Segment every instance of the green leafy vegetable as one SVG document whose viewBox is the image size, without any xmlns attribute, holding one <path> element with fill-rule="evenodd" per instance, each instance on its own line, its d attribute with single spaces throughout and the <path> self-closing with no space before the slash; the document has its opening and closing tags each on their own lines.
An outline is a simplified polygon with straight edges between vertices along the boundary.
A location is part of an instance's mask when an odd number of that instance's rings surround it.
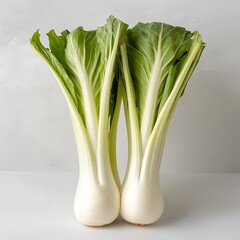
<svg viewBox="0 0 240 240">
<path fill-rule="evenodd" d="M 30 42 L 35 49 L 49 65 L 55 76 L 65 96 L 69 106 L 74 129 L 80 162 L 80 174 L 79 183 L 75 200 L 75 214 L 79 220 L 88 225 L 101 225 L 106 224 L 112 221 L 117 217 L 119 210 L 120 197 L 118 187 L 120 184 L 116 163 L 116 153 L 114 144 L 116 143 L 116 131 L 121 99 L 121 93 L 118 82 L 119 70 L 117 64 L 117 60 L 119 56 L 119 46 L 125 40 L 127 25 L 115 18 L 111 16 L 107 21 L 106 25 L 93 31 L 87 31 L 80 27 L 71 32 L 65 30 L 59 37 L 53 29 L 48 33 L 49 45 L 49 49 L 41 44 L 39 31 L 35 32 Z M 95 203 L 97 196 L 102 197 L 102 202 Z M 100 213 L 104 208 L 107 216 L 103 217 Z M 102 210 L 95 211 L 98 203 L 101 206 Z M 83 204 L 89 200 L 88 208 Z M 88 217 L 87 209 L 92 215 Z"/>
<path fill-rule="evenodd" d="M 78 150 L 80 170 L 78 186 L 75 199 L 74 209 L 77 219 L 86 225 L 97 226 L 108 224 L 115 220 L 120 210 L 120 187 L 121 189 L 121 214 L 123 218 L 132 223 L 143 225 L 153 223 L 161 216 L 163 209 L 163 198 L 160 190 L 159 175 L 159 170 L 168 126 L 178 100 L 182 96 L 186 86 L 200 58 L 204 45 L 198 32 L 190 32 L 181 27 L 176 27 L 162 23 L 140 23 L 128 30 L 128 25 L 110 15 L 105 26 L 92 31 L 87 31 L 80 27 L 71 32 L 67 30 L 58 35 L 52 29 L 48 34 L 49 48 L 44 47 L 40 39 L 39 31 L 35 32 L 30 41 L 33 47 L 47 63 L 55 76 L 68 103 Z M 119 178 L 116 160 L 116 133 L 122 96 L 123 98 L 128 136 L 128 164 L 122 189 Z"/>
<path fill-rule="evenodd" d="M 122 191 L 122 200 L 121 215 L 128 221 L 139 224 L 147 224 L 156 221 L 161 215 L 163 208 L 163 202 L 159 185 L 159 169 L 168 125 L 178 100 L 182 94 L 191 75 L 201 55 L 204 45 L 199 34 L 196 32 L 192 33 L 181 27 L 175 27 L 161 23 L 140 23 L 128 31 L 128 43 L 121 46 L 122 69 L 123 69 L 125 91 L 124 92 L 124 103 L 128 134 L 129 150 L 129 161 Z"/>
</svg>

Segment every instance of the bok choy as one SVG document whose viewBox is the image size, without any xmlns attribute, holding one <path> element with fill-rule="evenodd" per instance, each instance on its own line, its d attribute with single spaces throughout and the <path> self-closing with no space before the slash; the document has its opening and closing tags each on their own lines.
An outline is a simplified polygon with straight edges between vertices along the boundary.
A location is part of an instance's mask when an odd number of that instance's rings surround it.
<svg viewBox="0 0 240 240">
<path fill-rule="evenodd" d="M 120 207 L 120 196 L 119 189 L 120 183 L 116 163 L 116 154 L 115 150 L 116 138 L 116 129 L 118 121 L 121 102 L 119 82 L 119 71 L 117 60 L 119 57 L 119 46 L 123 43 L 126 33 L 127 25 L 115 18 L 111 16 L 107 21 L 106 25 L 94 31 L 86 31 L 81 27 L 71 32 L 65 30 L 59 37 L 53 29 L 48 33 L 49 45 L 49 49 L 41 44 L 39 31 L 35 32 L 30 41 L 33 47 L 47 63 L 55 76 L 66 99 L 69 107 L 79 156 L 79 180 L 75 198 L 74 209 L 75 215 L 78 220 L 85 225 L 96 226 L 108 224 L 115 220 L 119 213 Z"/>
<path fill-rule="evenodd" d="M 116 219 L 120 211 L 122 216 L 126 221 L 136 224 L 143 225 L 153 223 L 159 219 L 164 207 L 162 194 L 160 189 L 159 172 L 168 126 L 176 106 L 199 60 L 205 46 L 198 32 L 190 32 L 181 27 L 176 27 L 162 23 L 140 23 L 128 30 L 128 25 L 110 15 L 105 26 L 92 31 L 87 31 L 80 27 L 70 32 L 66 30 L 58 36 L 53 29 L 48 33 L 49 47 L 45 48 L 41 42 L 39 31 L 35 32 L 30 41 L 32 46 L 47 63 L 55 76 L 60 87 L 67 101 L 74 131 L 79 159 L 79 180 L 75 198 L 74 209 L 76 218 L 85 225 L 98 226 L 109 224 Z M 128 164 L 122 187 L 119 178 L 116 159 L 116 134 L 122 97 L 123 99 L 128 137 Z"/>
<path fill-rule="evenodd" d="M 131 223 L 143 225 L 152 223 L 159 219 L 163 210 L 163 198 L 160 190 L 159 175 L 160 165 L 168 126 L 174 110 L 179 99 L 182 94 L 191 75 L 198 62 L 204 46 L 200 36 L 196 31 L 192 33 L 181 27 L 175 27 L 161 23 L 140 23 L 128 31 L 128 43 L 122 45 L 121 50 L 122 68 L 124 80 L 124 105 L 128 136 L 128 148 L 129 156 L 127 169 L 122 189 L 121 204 L 121 214 L 124 219 Z"/>
</svg>

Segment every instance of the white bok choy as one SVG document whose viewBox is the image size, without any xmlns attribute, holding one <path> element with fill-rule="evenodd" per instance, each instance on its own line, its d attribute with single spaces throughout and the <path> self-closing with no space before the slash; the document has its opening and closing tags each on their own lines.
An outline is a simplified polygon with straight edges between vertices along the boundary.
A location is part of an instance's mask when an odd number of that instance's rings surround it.
<svg viewBox="0 0 240 240">
<path fill-rule="evenodd" d="M 198 32 L 190 32 L 181 27 L 175 27 L 161 23 L 140 23 L 128 31 L 128 43 L 121 45 L 121 53 L 122 69 L 124 80 L 124 86 L 123 97 L 128 136 L 128 165 L 123 184 L 121 198 L 121 216 L 128 222 L 141 225 L 150 224 L 158 220 L 162 214 L 164 206 L 162 194 L 160 188 L 159 173 L 161 160 L 168 126 L 174 110 L 179 99 L 183 93 L 187 83 L 197 64 L 204 48 L 204 45 Z"/>
<path fill-rule="evenodd" d="M 79 180 L 74 203 L 74 210 L 76 218 L 83 224 L 93 226 L 99 226 L 108 224 L 114 221 L 118 216 L 120 209 L 120 194 L 119 189 L 120 183 L 116 163 L 116 131 L 119 115 L 119 111 L 121 103 L 121 98 L 119 95 L 121 91 L 118 83 L 119 75 L 119 70 L 117 62 L 119 58 L 119 47 L 123 42 L 126 35 L 127 25 L 110 15 L 105 26 L 98 28 L 94 31 L 86 31 L 81 27 L 71 32 L 65 30 L 59 37 L 52 29 L 48 34 L 49 44 L 49 48 L 44 47 L 40 40 L 40 35 L 38 31 L 34 33 L 30 41 L 33 47 L 47 63 L 55 76 L 66 99 L 69 107 L 76 141 L 79 158 Z"/>
</svg>

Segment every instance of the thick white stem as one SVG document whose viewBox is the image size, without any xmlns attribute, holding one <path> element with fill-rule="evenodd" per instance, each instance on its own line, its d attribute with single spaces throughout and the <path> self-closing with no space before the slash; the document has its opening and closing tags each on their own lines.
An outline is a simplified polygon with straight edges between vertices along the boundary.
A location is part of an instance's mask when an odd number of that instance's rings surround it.
<svg viewBox="0 0 240 240">
<path fill-rule="evenodd" d="M 139 121 L 137 116 L 135 99 L 134 98 L 134 90 L 131 77 L 129 68 L 128 61 L 126 46 L 124 43 L 120 48 L 121 49 L 121 53 L 123 68 L 123 72 L 125 83 L 126 93 L 124 96 L 125 111 L 127 127 L 128 128 L 129 156 L 127 172 L 125 176 L 124 182 L 127 181 L 131 181 L 127 179 L 129 178 L 135 177 L 139 177 L 141 168 L 142 154 L 142 148 L 140 130 L 139 125 Z"/>
<path fill-rule="evenodd" d="M 104 225 L 109 224 L 114 221 L 117 217 L 119 213 L 120 205 L 120 195 L 119 190 L 111 175 L 104 183 L 100 183 L 99 181 L 97 169 L 97 163 L 94 152 L 91 145 L 90 140 L 87 133 L 85 129 L 81 127 L 80 121 L 69 106 L 71 114 L 78 152 L 79 160 L 79 175 L 78 184 L 75 197 L 74 206 L 74 211 L 75 215 L 79 222 L 85 225 L 94 226 L 100 226 Z"/>
<path fill-rule="evenodd" d="M 116 146 L 116 141 L 117 129 L 120 111 L 122 99 L 121 93 L 122 91 L 122 85 L 119 81 L 117 96 L 117 98 L 116 103 L 112 119 L 112 122 L 109 134 L 109 145 L 110 157 L 111 167 L 114 179 L 119 189 L 121 188 L 121 184 L 117 166 Z"/>
<path fill-rule="evenodd" d="M 114 43 L 112 51 L 107 62 L 101 94 L 100 102 L 99 119 L 99 123 L 97 144 L 97 152 L 98 160 L 97 158 L 98 169 L 98 173 L 99 181 L 103 183 L 113 177 L 111 170 L 110 158 L 109 145 L 108 126 L 109 122 L 108 123 L 109 117 L 109 102 L 114 74 L 114 68 L 116 60 L 117 52 L 119 47 L 120 29 L 121 26 L 119 25 L 116 35 L 116 39 Z"/>
<path fill-rule="evenodd" d="M 111 185 L 111 182 L 101 185 L 91 181 L 87 182 L 87 178 L 80 178 L 78 186 L 75 197 L 74 206 L 74 211 L 75 215 L 79 222 L 85 225 L 92 226 L 101 226 L 109 224 L 114 221 L 117 217 L 119 213 L 120 205 L 120 196 L 119 191 L 115 183 Z"/>
<path fill-rule="evenodd" d="M 119 213 L 120 203 L 120 199 L 118 189 L 114 186 L 108 186 L 110 185 L 103 186 L 83 183 L 78 185 L 75 197 L 74 206 L 74 212 L 76 217 L 78 221 L 85 225 L 92 226 L 101 226 L 109 224 L 113 222 L 117 217 Z"/>
<path fill-rule="evenodd" d="M 141 225 L 145 225 L 153 223 L 157 221 L 161 217 L 164 207 L 164 203 L 162 194 L 160 188 L 159 179 L 152 179 L 152 181 L 150 182 L 142 180 L 142 181 L 138 180 L 134 181 L 128 181 L 123 190 L 121 198 L 121 216 L 127 221 L 134 224 Z"/>
<path fill-rule="evenodd" d="M 79 222 L 85 225 L 94 226 L 100 226 L 104 225 L 109 224 L 114 221 L 117 217 L 119 213 L 120 203 L 120 194 L 118 188 L 115 183 L 112 177 L 105 182 L 100 184 L 97 175 L 97 168 L 95 159 L 91 149 L 91 145 L 87 145 L 84 140 L 85 136 L 81 132 L 76 121 L 74 121 L 74 117 L 72 116 L 74 131 L 76 137 L 76 141 L 78 150 L 79 160 L 79 175 L 78 184 L 75 197 L 74 206 L 74 211 L 75 215 Z"/>
</svg>

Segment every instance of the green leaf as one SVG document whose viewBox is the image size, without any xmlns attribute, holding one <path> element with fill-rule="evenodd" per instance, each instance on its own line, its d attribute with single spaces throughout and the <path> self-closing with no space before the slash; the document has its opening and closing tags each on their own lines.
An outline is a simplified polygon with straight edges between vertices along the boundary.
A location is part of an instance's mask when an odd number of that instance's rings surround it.
<svg viewBox="0 0 240 240">
<path fill-rule="evenodd" d="M 192 40 L 192 34 L 188 31 L 181 27 L 176 27 L 162 23 L 140 23 L 128 31 L 128 45 L 127 49 L 129 66 L 135 92 L 136 104 L 139 114 L 139 119 L 143 143 L 143 147 L 146 143 L 144 139 L 148 139 L 151 133 L 159 111 L 160 111 L 169 95 L 175 83 L 176 77 L 178 73 L 178 69 L 182 64 L 186 54 L 190 51 Z"/>
<path fill-rule="evenodd" d="M 86 31 L 81 28 L 77 28 L 68 35 L 67 40 L 65 53 L 65 57 L 67 65 L 72 75 L 72 79 L 75 85 L 79 86 L 84 92 L 85 96 L 83 96 L 84 105 L 85 109 L 86 107 L 94 110 L 97 114 L 99 107 L 100 91 L 101 87 L 102 79 L 101 75 L 103 70 L 103 65 L 100 60 L 100 55 L 101 53 L 97 42 L 96 35 L 96 31 Z M 86 101 L 86 97 L 91 103 L 88 107 Z M 87 111 L 87 109 L 84 110 Z"/>
<path fill-rule="evenodd" d="M 119 76 L 120 71 L 119 64 L 119 46 L 127 41 L 127 33 L 128 25 L 124 23 L 112 16 L 107 19 L 106 25 L 97 29 L 97 36 L 99 44 L 99 48 L 101 49 L 101 61 L 103 62 L 106 69 L 108 71 L 110 70 L 111 79 L 112 83 L 112 88 L 110 94 L 109 117 L 110 128 L 111 126 L 112 120 L 114 113 L 115 109 L 115 105 L 117 97 Z M 112 67 L 110 67 L 110 61 L 109 61 L 112 56 L 114 58 L 114 62 Z M 104 76 L 107 77 L 107 75 L 105 70 Z M 114 50 L 115 44 L 118 48 Z"/>
<path fill-rule="evenodd" d="M 67 68 L 67 66 L 65 58 L 65 51 L 67 40 L 67 36 L 69 33 L 69 31 L 67 30 L 63 31 L 60 36 L 57 36 L 57 35 L 54 30 L 52 30 L 47 33 L 49 41 L 49 44 L 51 51 L 62 65 L 63 65 L 66 70 Z"/>
<path fill-rule="evenodd" d="M 84 122 L 83 107 L 82 96 L 82 92 L 81 88 L 74 79 L 74 77 L 71 72 L 66 62 L 66 57 L 65 50 L 67 43 L 67 37 L 69 33 L 68 29 L 64 31 L 58 36 L 53 29 L 47 33 L 49 42 L 49 46 L 52 54 L 54 54 L 54 55 L 62 65 L 72 82 L 74 86 L 76 99 L 77 99 L 77 104 L 79 112 L 81 115 Z"/>
<path fill-rule="evenodd" d="M 50 49 L 44 47 L 40 41 L 40 37 L 39 30 L 37 30 L 33 35 L 30 41 L 31 44 L 34 48 L 42 57 L 47 63 L 50 67 L 57 77 L 58 81 L 60 85 L 64 90 L 68 92 L 72 99 L 77 108 L 77 102 L 74 85 L 68 75 L 65 68 L 64 67 L 59 61 L 57 57 L 50 51 Z"/>
</svg>

